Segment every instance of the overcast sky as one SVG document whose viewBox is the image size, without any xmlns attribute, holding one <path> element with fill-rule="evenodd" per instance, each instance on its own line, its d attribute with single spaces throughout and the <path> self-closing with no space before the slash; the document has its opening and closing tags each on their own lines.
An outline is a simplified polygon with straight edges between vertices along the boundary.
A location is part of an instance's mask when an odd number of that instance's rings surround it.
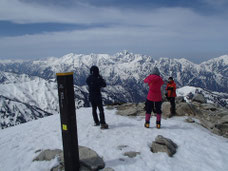
<svg viewBox="0 0 228 171">
<path fill-rule="evenodd" d="M 0 0 L 0 59 L 33 59 L 54 56 L 58 57 L 72 52 L 78 54 L 103 53 L 114 54 L 126 49 L 131 52 L 149 55 L 155 58 L 163 57 L 178 58 L 185 58 L 197 63 L 226 54 L 228 54 L 228 0 Z"/>
</svg>

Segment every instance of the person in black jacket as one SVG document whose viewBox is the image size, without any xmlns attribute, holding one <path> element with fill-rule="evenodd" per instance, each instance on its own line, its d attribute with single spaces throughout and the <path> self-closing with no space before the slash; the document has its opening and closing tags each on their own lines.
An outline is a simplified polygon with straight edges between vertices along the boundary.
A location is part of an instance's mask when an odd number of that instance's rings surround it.
<svg viewBox="0 0 228 171">
<path fill-rule="evenodd" d="M 91 103 L 92 107 L 92 111 L 93 117 L 95 124 L 95 126 L 99 126 L 101 123 L 101 129 L 107 129 L 108 127 L 108 126 L 105 121 L 105 117 L 104 112 L 102 101 L 101 90 L 102 87 L 106 87 L 106 83 L 105 81 L 99 73 L 99 68 L 96 66 L 92 66 L 90 69 L 90 74 L 86 81 L 87 85 L 88 83 L 89 91 L 89 99 Z M 100 122 L 97 115 L 97 114 L 97 106 L 99 110 Z"/>
</svg>

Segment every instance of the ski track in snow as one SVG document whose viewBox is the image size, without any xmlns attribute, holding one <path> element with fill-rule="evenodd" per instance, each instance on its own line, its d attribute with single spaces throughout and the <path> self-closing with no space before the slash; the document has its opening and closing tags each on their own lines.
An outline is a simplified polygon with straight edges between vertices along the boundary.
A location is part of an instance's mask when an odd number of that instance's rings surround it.
<svg viewBox="0 0 228 171">
<path fill-rule="evenodd" d="M 211 133 L 197 123 L 192 124 L 184 122 L 185 117 L 176 117 L 162 121 L 162 129 L 155 129 L 155 116 L 151 120 L 151 128 L 148 129 L 144 128 L 144 117 L 140 117 L 132 118 L 115 115 L 115 110 L 105 110 L 106 120 L 110 127 L 108 130 L 102 130 L 98 127 L 94 127 L 91 112 L 91 108 L 82 108 L 76 111 L 77 115 L 79 145 L 86 146 L 96 151 L 102 157 L 103 157 L 107 167 L 111 167 L 117 171 L 202 171 L 216 171 L 214 170 L 224 171 L 228 171 L 228 139 L 215 135 Z M 37 150 L 44 149 L 62 149 L 62 139 L 60 125 L 60 115 L 55 115 L 5 129 L 0 130 L 0 171 L 48 171 L 57 164 L 57 159 L 45 162 L 31 162 L 38 154 Z M 171 158 L 165 153 L 152 153 L 149 147 L 157 135 L 162 135 L 173 140 L 178 146 L 177 153 Z M 134 151 L 142 153 L 133 159 L 122 155 L 128 151 Z M 117 148 L 121 145 L 128 145 L 121 150 Z"/>
</svg>

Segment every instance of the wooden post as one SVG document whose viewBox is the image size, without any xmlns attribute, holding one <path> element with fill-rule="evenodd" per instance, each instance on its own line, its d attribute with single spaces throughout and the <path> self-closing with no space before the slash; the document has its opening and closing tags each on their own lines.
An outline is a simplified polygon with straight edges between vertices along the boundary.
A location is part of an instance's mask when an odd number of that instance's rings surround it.
<svg viewBox="0 0 228 171">
<path fill-rule="evenodd" d="M 80 167 L 79 154 L 78 146 L 77 125 L 76 119 L 75 102 L 74 97 L 73 76 L 73 72 L 69 72 L 71 73 L 58 73 L 56 74 L 57 78 L 58 88 L 59 103 L 60 109 L 61 127 L 62 133 L 63 148 L 64 156 L 64 161 L 65 171 L 79 171 Z"/>
</svg>

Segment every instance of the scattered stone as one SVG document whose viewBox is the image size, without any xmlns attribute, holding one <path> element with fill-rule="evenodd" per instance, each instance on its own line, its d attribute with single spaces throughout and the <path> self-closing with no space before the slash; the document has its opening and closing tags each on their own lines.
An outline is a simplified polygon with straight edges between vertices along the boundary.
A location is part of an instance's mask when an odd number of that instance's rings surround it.
<svg viewBox="0 0 228 171">
<path fill-rule="evenodd" d="M 190 123 L 194 123 L 195 122 L 192 118 L 188 117 L 190 118 L 185 119 L 185 122 Z"/>
<path fill-rule="evenodd" d="M 122 150 L 124 150 L 122 149 L 129 147 L 126 145 L 119 145 L 117 148 L 117 149 Z"/>
<path fill-rule="evenodd" d="M 201 103 L 207 103 L 207 101 L 205 97 L 201 94 L 195 94 L 192 100 L 193 101 Z"/>
<path fill-rule="evenodd" d="M 137 157 L 135 156 L 142 154 L 140 152 L 128 151 L 130 152 L 126 152 L 125 151 L 124 156 L 128 156 L 126 157 L 132 158 Z"/>
<path fill-rule="evenodd" d="M 150 148 L 153 153 L 161 152 L 165 152 L 171 157 L 176 153 L 177 145 L 170 139 L 164 137 L 160 135 L 158 135 L 155 140 L 152 144 L 151 148 Z"/>
<path fill-rule="evenodd" d="M 105 164 L 103 160 L 96 152 L 89 148 L 83 146 L 79 146 L 79 152 L 80 164 L 81 166 L 80 171 L 93 171 L 97 170 L 102 169 L 105 167 Z M 41 152 L 33 161 L 49 161 L 57 157 L 60 157 L 58 158 L 59 162 L 59 165 L 56 166 L 51 169 L 51 171 L 62 171 L 64 168 L 64 161 L 63 154 L 62 150 L 59 149 L 51 150 L 48 149 Z"/>
<path fill-rule="evenodd" d="M 38 150 L 36 150 L 35 153 L 41 152 L 43 150 L 40 149 Z"/>
<path fill-rule="evenodd" d="M 123 158 L 119 158 L 119 162 L 120 161 L 124 162 L 126 160 Z"/>
<path fill-rule="evenodd" d="M 100 171 L 115 171 L 115 170 L 109 167 L 105 168 Z"/>
</svg>

